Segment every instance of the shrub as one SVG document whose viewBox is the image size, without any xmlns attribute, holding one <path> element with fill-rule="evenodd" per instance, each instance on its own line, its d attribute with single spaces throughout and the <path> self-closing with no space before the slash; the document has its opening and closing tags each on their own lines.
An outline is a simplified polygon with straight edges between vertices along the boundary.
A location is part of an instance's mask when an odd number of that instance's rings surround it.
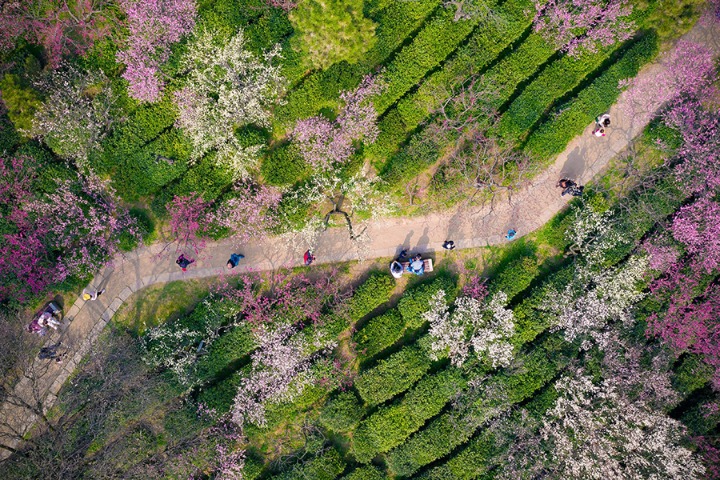
<svg viewBox="0 0 720 480">
<path fill-rule="evenodd" d="M 428 284 L 422 284 L 407 290 L 403 295 L 399 302 L 397 307 L 405 322 L 406 329 L 416 329 L 421 327 L 426 321 L 422 315 L 424 313 L 430 309 L 430 302 L 433 296 L 440 290 L 445 290 L 449 302 L 453 301 L 455 287 L 456 285 L 454 280 L 448 277 L 443 276 L 437 278 Z"/>
<path fill-rule="evenodd" d="M 144 244 L 149 244 L 153 242 L 156 236 L 155 223 L 146 209 L 135 207 L 129 209 L 129 215 L 135 219 L 141 238 Z M 126 232 L 121 233 L 119 247 L 123 251 L 130 251 L 136 248 L 139 244 L 138 237 Z"/>
<path fill-rule="evenodd" d="M 357 426 L 365 412 L 361 404 L 353 392 L 349 391 L 340 393 L 326 404 L 323 408 L 318 419 L 321 424 L 330 430 L 338 433 L 351 431 Z"/>
<path fill-rule="evenodd" d="M 22 82 L 19 76 L 14 74 L 5 74 L 0 83 L 0 92 L 2 97 L 2 101 L 7 109 L 8 118 L 12 121 L 16 131 L 27 137 L 32 128 L 33 117 L 42 104 L 37 94 L 33 89 L 23 86 Z"/>
<path fill-rule="evenodd" d="M 615 101 L 619 95 L 618 82 L 623 79 L 634 77 L 642 65 L 652 59 L 658 51 L 657 35 L 651 31 L 646 33 L 633 45 L 627 50 L 619 60 L 598 77 L 587 87 L 578 93 L 576 98 L 564 105 L 557 108 L 553 116 L 537 128 L 529 137 L 524 147 L 525 151 L 535 155 L 547 162 L 556 154 L 562 151 L 571 139 L 582 132 L 588 124 L 592 122 L 596 114 L 607 110 Z"/>
<path fill-rule="evenodd" d="M 349 63 L 357 63 L 366 51 L 374 45 L 376 39 L 374 34 L 376 25 L 370 20 L 363 17 L 363 0 L 357 0 L 300 0 L 296 8 L 291 11 L 289 17 L 295 31 L 294 48 L 304 53 L 306 63 L 313 69 L 324 69 L 343 60 Z"/>
<path fill-rule="evenodd" d="M 239 359 L 250 354 L 255 347 L 257 346 L 253 335 L 248 325 L 245 324 L 235 327 L 211 344 L 207 354 L 199 358 L 195 366 L 195 375 L 198 382 L 205 382 L 212 379 Z"/>
<path fill-rule="evenodd" d="M 370 406 L 378 405 L 404 391 L 414 384 L 429 370 L 431 362 L 424 348 L 418 345 L 411 345 L 404 348 L 386 359 L 382 360 L 374 367 L 362 373 L 355 382 L 355 386 L 363 400 Z"/>
<path fill-rule="evenodd" d="M 375 105 L 378 112 L 382 113 L 424 77 L 427 72 L 441 63 L 473 29 L 478 20 L 466 20 L 454 21 L 454 13 L 449 9 L 445 9 L 426 24 L 409 45 L 405 46 L 393 59 L 387 67 L 385 78 L 387 82 L 387 88 L 376 98 Z"/>
<path fill-rule="evenodd" d="M 700 355 L 692 354 L 687 354 L 684 358 L 680 365 L 675 369 L 675 373 L 673 379 L 673 385 L 682 395 L 687 396 L 693 392 L 701 388 L 709 382 L 713 375 L 713 371 L 712 367 L 705 363 Z"/>
<path fill-rule="evenodd" d="M 11 153 L 20 141 L 20 137 L 12 124 L 6 116 L 0 116 L 0 153 Z"/>
<path fill-rule="evenodd" d="M 238 374 L 234 374 L 211 386 L 200 391 L 197 398 L 197 403 L 202 404 L 220 414 L 224 414 L 230 411 L 234 403 L 234 401 L 240 382 L 241 378 Z"/>
<path fill-rule="evenodd" d="M 506 267 L 501 270 L 495 278 L 490 282 L 489 291 L 492 295 L 500 291 L 506 293 L 509 301 L 519 293 L 526 289 L 539 273 L 539 266 L 537 262 L 537 257 L 533 256 L 525 256 L 511 261 Z"/>
<path fill-rule="evenodd" d="M 547 337 L 529 353 L 518 356 L 518 362 L 524 366 L 521 372 L 503 371 L 484 382 L 482 391 L 467 412 L 457 415 L 446 413 L 435 419 L 406 442 L 393 450 L 387 456 L 388 470 L 395 476 L 410 476 L 424 466 L 446 455 L 456 447 L 466 442 L 480 425 L 510 408 L 515 404 L 529 397 L 557 374 L 559 370 L 565 367 L 578 349 L 563 340 L 561 335 L 556 334 Z"/>
<path fill-rule="evenodd" d="M 373 318 L 360 330 L 353 335 L 353 339 L 356 343 L 356 349 L 361 360 L 365 360 L 370 358 L 392 345 L 401 337 L 405 329 L 405 321 L 397 309 L 392 309 L 382 315 Z"/>
<path fill-rule="evenodd" d="M 353 436 L 353 443 L 351 451 L 358 461 L 362 463 L 367 463 L 380 453 L 386 452 L 400 444 L 408 437 L 422 426 L 426 420 L 438 414 L 451 398 L 466 386 L 466 382 L 459 370 L 451 367 L 436 374 L 427 376 L 421 380 L 397 403 L 382 407 L 360 423 Z"/>
<path fill-rule="evenodd" d="M 349 302 L 348 311 L 351 321 L 356 322 L 372 312 L 376 308 L 390 300 L 391 294 L 395 287 L 395 283 L 391 277 L 385 272 L 376 271 L 371 273 L 367 280 L 355 290 L 352 297 Z"/>
<path fill-rule="evenodd" d="M 271 477 L 274 480 L 304 480 L 308 479 L 319 480 L 333 480 L 345 469 L 345 465 L 339 453 L 333 448 L 331 448 L 321 455 L 316 457 L 309 461 L 295 465 L 291 471 Z"/>
<path fill-rule="evenodd" d="M 354 470 L 349 474 L 344 476 L 341 480 L 384 480 L 388 477 L 377 468 L 373 466 L 364 466 Z"/>
<path fill-rule="evenodd" d="M 263 159 L 261 170 L 264 179 L 271 185 L 283 186 L 293 184 L 307 177 L 311 172 L 309 165 L 305 162 L 297 149 L 294 145 L 289 144 L 280 146 L 272 150 Z"/>
</svg>

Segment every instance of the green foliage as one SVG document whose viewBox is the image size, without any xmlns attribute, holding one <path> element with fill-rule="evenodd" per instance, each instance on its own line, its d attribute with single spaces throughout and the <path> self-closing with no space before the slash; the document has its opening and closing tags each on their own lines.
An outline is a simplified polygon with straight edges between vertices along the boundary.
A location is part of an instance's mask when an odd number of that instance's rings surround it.
<svg viewBox="0 0 720 480">
<path fill-rule="evenodd" d="M 366 463 L 373 459 L 379 453 L 386 452 L 399 445 L 408 437 L 422 426 L 426 420 L 438 414 L 451 398 L 458 392 L 464 389 L 467 383 L 458 369 L 451 367 L 436 374 L 426 376 L 415 385 L 402 399 L 395 403 L 381 408 L 363 421 L 354 433 L 353 440 L 352 453 L 359 462 Z"/>
<path fill-rule="evenodd" d="M 136 220 L 141 236 L 143 243 L 147 245 L 151 244 L 156 238 L 155 222 L 151 216 L 150 212 L 142 208 L 134 207 L 129 209 L 129 215 Z M 138 246 L 138 240 L 136 236 L 123 232 L 120 237 L 119 248 L 123 251 L 130 251 L 134 249 Z"/>
<path fill-rule="evenodd" d="M 224 370 L 232 365 L 232 363 L 250 354 L 255 347 L 256 349 L 256 344 L 249 325 L 243 324 L 233 328 L 218 339 L 212 343 L 206 355 L 200 357 L 195 366 L 195 373 L 196 377 L 199 382 L 205 382 L 212 379 Z"/>
<path fill-rule="evenodd" d="M 314 115 L 323 107 L 337 108 L 340 91 L 354 89 L 360 81 L 363 74 L 368 72 L 374 67 L 385 60 L 403 41 L 414 30 L 420 26 L 426 17 L 438 4 L 440 0 L 419 0 L 411 2 L 393 2 L 381 10 L 374 18 L 378 24 L 376 32 L 377 41 L 373 49 L 369 50 L 361 63 L 352 65 L 342 62 L 333 65 L 326 70 L 313 72 L 304 79 L 301 85 L 289 92 L 286 97 L 286 103 L 277 107 L 275 113 L 275 120 L 285 126 L 289 126 L 296 120 Z"/>
<path fill-rule="evenodd" d="M 375 23 L 363 17 L 363 0 L 301 0 L 289 16 L 295 32 L 292 42 L 295 49 L 303 52 L 306 63 L 313 69 L 324 69 L 343 60 L 349 63 L 357 63 L 365 52 L 375 44 Z"/>
<path fill-rule="evenodd" d="M 364 466 L 354 470 L 349 474 L 344 476 L 341 480 L 384 480 L 388 477 L 377 468 L 373 466 Z"/>
<path fill-rule="evenodd" d="M 673 379 L 673 386 L 678 392 L 685 396 L 689 395 L 693 392 L 701 388 L 708 383 L 713 374 L 713 368 L 709 365 L 705 363 L 700 355 L 692 354 L 687 354 L 679 366 L 675 369 L 675 373 Z"/>
<path fill-rule="evenodd" d="M 494 294 L 500 291 L 506 292 L 509 301 L 519 293 L 526 289 L 539 273 L 539 266 L 537 260 L 537 256 L 523 256 L 512 261 L 504 268 L 492 280 L 489 287 L 489 292 Z"/>
<path fill-rule="evenodd" d="M 443 414 L 432 421 L 422 430 L 387 455 L 387 462 L 390 473 L 397 476 L 410 476 L 426 465 L 443 457 L 470 438 L 478 427 L 490 419 L 511 408 L 516 403 L 528 398 L 556 375 L 558 371 L 567 365 L 577 348 L 566 343 L 558 333 L 548 337 L 528 353 L 518 356 L 517 363 L 524 367 L 518 372 L 504 370 L 487 380 L 477 398 L 464 412 Z"/>
<path fill-rule="evenodd" d="M 384 76 L 387 82 L 387 86 L 375 101 L 375 106 L 378 112 L 382 113 L 424 77 L 429 71 L 437 66 L 451 53 L 457 48 L 459 43 L 472 31 L 477 21 L 462 20 L 454 21 L 454 12 L 450 9 L 445 9 L 426 24 L 423 30 L 419 32 L 412 42 L 401 50 L 387 67 L 387 71 Z"/>
<path fill-rule="evenodd" d="M 0 116 L 0 153 L 8 152 L 12 152 L 20 142 L 20 137 L 12 124 L 6 116 Z"/>
<path fill-rule="evenodd" d="M 33 89 L 24 85 L 20 77 L 15 74 L 5 74 L 0 83 L 0 93 L 4 104 L 8 111 L 7 115 L 12 122 L 17 132 L 26 137 L 32 128 L 33 117 L 42 104 L 38 95 Z"/>
<path fill-rule="evenodd" d="M 370 406 L 378 405 L 406 390 L 421 378 L 429 370 L 431 362 L 427 354 L 426 349 L 419 345 L 406 346 L 386 359 L 381 360 L 376 366 L 360 374 L 355 383 L 355 387 L 363 400 Z"/>
<path fill-rule="evenodd" d="M 352 430 L 358 425 L 365 412 L 363 407 L 355 394 L 351 391 L 339 393 L 336 397 L 330 400 L 324 407 L 318 419 L 321 425 L 332 431 L 340 433 Z"/>
<path fill-rule="evenodd" d="M 710 401 L 706 403 L 705 401 L 700 401 L 684 412 L 681 418 L 682 423 L 687 426 L 693 436 L 706 435 L 712 431 L 717 426 L 720 421 L 720 412 L 715 408 L 717 405 L 715 399 L 705 399 Z"/>
<path fill-rule="evenodd" d="M 356 343 L 356 350 L 360 359 L 365 360 L 371 358 L 380 352 L 394 344 L 402 335 L 405 330 L 405 322 L 398 309 L 392 309 L 382 315 L 373 318 L 357 332 L 353 335 L 353 339 Z"/>
<path fill-rule="evenodd" d="M 351 321 L 355 322 L 361 319 L 370 313 L 376 308 L 390 300 L 391 294 L 395 287 L 395 283 L 391 277 L 385 272 L 376 271 L 371 273 L 367 280 L 355 290 L 351 299 L 348 305 L 348 313 Z"/>
<path fill-rule="evenodd" d="M 238 374 L 234 374 L 217 383 L 200 391 L 197 397 L 197 403 L 202 404 L 220 414 L 223 414 L 230 411 L 234 402 L 234 399 L 240 384 L 241 376 Z"/>
<path fill-rule="evenodd" d="M 406 328 L 411 329 L 416 329 L 422 326 L 426 322 L 422 314 L 429 310 L 430 301 L 435 294 L 440 290 L 445 290 L 448 301 L 452 301 L 454 297 L 454 293 L 456 285 L 455 280 L 446 276 L 439 276 L 429 284 L 422 284 L 407 290 L 403 295 L 399 302 L 397 307 L 405 322 Z"/>
<path fill-rule="evenodd" d="M 291 185 L 308 176 L 311 172 L 310 166 L 304 160 L 295 146 L 291 144 L 285 144 L 272 149 L 268 154 L 263 157 L 261 168 L 261 173 L 268 184 L 280 186 Z"/>
<path fill-rule="evenodd" d="M 562 151 L 571 139 L 582 132 L 588 124 L 592 122 L 598 112 L 606 111 L 619 96 L 618 82 L 622 79 L 634 77 L 642 65 L 652 59 L 657 52 L 657 34 L 651 31 L 646 33 L 624 53 L 622 57 L 589 85 L 579 93 L 575 99 L 558 108 L 553 116 L 548 120 L 540 125 L 529 137 L 524 147 L 525 151 L 535 155 L 547 162 L 556 154 Z"/>
<path fill-rule="evenodd" d="M 333 480 L 345 469 L 345 465 L 339 453 L 334 448 L 330 448 L 323 454 L 314 458 L 309 461 L 295 465 L 292 470 L 283 474 L 270 477 L 274 480 L 305 480 L 309 479 L 318 480 Z"/>
<path fill-rule="evenodd" d="M 668 40 L 676 38 L 689 31 L 707 4 L 706 0 L 657 0 L 655 9 L 648 17 L 645 24 L 655 30 L 663 40 Z"/>
</svg>

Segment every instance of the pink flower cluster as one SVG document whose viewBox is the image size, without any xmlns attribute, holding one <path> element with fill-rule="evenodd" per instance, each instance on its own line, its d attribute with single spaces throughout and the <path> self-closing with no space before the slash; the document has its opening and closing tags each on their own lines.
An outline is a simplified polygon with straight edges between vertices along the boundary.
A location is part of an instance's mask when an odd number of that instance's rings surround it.
<svg viewBox="0 0 720 480">
<path fill-rule="evenodd" d="M 127 48 L 117 53 L 117 60 L 128 65 L 122 76 L 130 83 L 129 90 L 130 96 L 143 102 L 156 102 L 160 97 L 163 85 L 160 76 L 160 67 L 170 56 L 170 45 L 177 42 L 194 28 L 197 7 L 194 0 L 120 0 L 120 5 L 127 15 L 129 35 Z"/>
</svg>

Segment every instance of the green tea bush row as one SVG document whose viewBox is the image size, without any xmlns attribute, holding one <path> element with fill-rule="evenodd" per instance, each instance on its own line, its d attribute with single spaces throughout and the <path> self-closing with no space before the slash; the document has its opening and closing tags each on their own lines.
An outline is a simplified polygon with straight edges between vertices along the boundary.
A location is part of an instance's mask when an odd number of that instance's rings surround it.
<svg viewBox="0 0 720 480">
<path fill-rule="evenodd" d="M 512 261 L 499 272 L 491 281 L 489 287 L 489 292 L 492 294 L 502 291 L 507 295 L 509 301 L 513 299 L 516 295 L 528 288 L 532 282 L 539 274 L 539 267 L 537 257 L 534 255 L 530 256 L 524 256 Z"/>
<path fill-rule="evenodd" d="M 551 64 L 534 79 L 510 105 L 500 119 L 496 127 L 495 132 L 506 141 L 512 143 L 520 139 L 522 135 L 532 127 L 552 105 L 555 101 L 573 89 L 587 76 L 600 66 L 609 56 L 611 48 L 605 48 L 595 52 L 586 52 L 579 58 L 565 55 Z"/>
<path fill-rule="evenodd" d="M 430 283 L 419 285 L 407 290 L 400 300 L 397 307 L 405 322 L 406 328 L 411 329 L 416 329 L 427 323 L 422 314 L 429 310 L 430 301 L 435 294 L 440 290 L 444 289 L 450 302 L 454 299 L 456 285 L 455 280 L 447 276 L 440 276 Z"/>
<path fill-rule="evenodd" d="M 386 458 L 389 470 L 395 476 L 410 476 L 426 465 L 443 457 L 468 440 L 479 426 L 527 398 L 548 382 L 562 369 L 567 365 L 577 350 L 575 346 L 564 341 L 561 334 L 554 334 L 546 338 L 528 353 L 518 355 L 518 361 L 522 362 L 523 368 L 521 372 L 502 371 L 485 382 L 478 399 L 473 401 L 469 412 L 449 412 L 438 417 L 403 444 L 391 451 Z"/>
<path fill-rule="evenodd" d="M 380 453 L 386 452 L 399 445 L 414 432 L 421 428 L 426 420 L 438 414 L 451 398 L 459 391 L 463 390 L 467 383 L 460 371 L 452 366 L 434 375 L 428 375 L 417 383 L 403 398 L 400 402 L 383 407 L 361 422 L 354 434 L 351 452 L 360 463 L 367 463 Z"/>
<path fill-rule="evenodd" d="M 428 309 L 430 299 L 438 290 L 444 289 L 450 296 L 455 287 L 453 280 L 447 277 L 443 276 L 437 278 L 430 283 L 422 284 L 411 287 L 404 292 L 397 307 L 378 317 L 373 318 L 357 332 L 352 336 L 357 345 L 356 349 L 359 353 L 361 360 L 369 359 L 392 345 L 401 338 L 406 329 L 416 329 L 423 325 L 424 321 L 421 314 Z"/>
<path fill-rule="evenodd" d="M 422 0 L 414 2 L 394 2 L 380 11 L 374 19 L 378 24 L 376 31 L 377 43 L 366 55 L 366 60 L 356 65 L 350 65 L 345 62 L 341 62 L 330 67 L 326 70 L 314 72 L 305 78 L 299 86 L 286 95 L 286 104 L 277 108 L 275 117 L 280 126 L 289 127 L 297 120 L 317 114 L 320 109 L 327 107 L 336 108 L 340 91 L 353 89 L 359 82 L 363 74 L 369 72 L 374 66 L 385 61 L 392 52 L 401 45 L 405 38 L 422 25 L 426 18 L 440 4 L 439 0 Z"/>
<path fill-rule="evenodd" d="M 388 66 L 384 77 L 387 82 L 386 87 L 383 91 L 375 100 L 374 104 L 379 114 L 384 112 L 411 88 L 419 82 L 429 71 L 437 66 L 458 47 L 460 43 L 472 32 L 478 20 L 464 20 L 454 21 L 454 9 L 445 9 L 427 23 L 410 44 L 406 46 L 396 55 Z"/>
<path fill-rule="evenodd" d="M 559 107 L 555 112 L 546 122 L 541 124 L 529 137 L 524 147 L 525 152 L 536 155 L 545 162 L 549 161 L 553 156 L 563 151 L 570 140 L 584 130 L 593 120 L 597 114 L 606 111 L 615 102 L 619 95 L 618 82 L 623 79 L 635 77 L 642 65 L 654 58 L 658 49 L 657 35 L 651 31 L 646 33 L 631 47 L 624 54 L 620 59 L 578 94 L 576 98 L 564 105 Z"/>
<path fill-rule="evenodd" d="M 363 400 L 370 406 L 378 405 L 406 390 L 426 374 L 432 364 L 427 354 L 429 337 L 425 336 L 421 341 L 406 347 L 387 358 L 382 360 L 374 367 L 360 374 L 355 383 L 355 387 Z"/>
<path fill-rule="evenodd" d="M 250 354 L 257 346 L 251 330 L 247 324 L 243 324 L 235 327 L 212 343 L 207 354 L 201 357 L 196 364 L 196 376 L 199 382 L 205 382 L 212 379 L 235 361 Z"/>
<path fill-rule="evenodd" d="M 380 352 L 394 344 L 402 336 L 405 329 L 405 321 L 397 308 L 394 308 L 381 315 L 373 318 L 360 330 L 353 335 L 353 339 L 356 343 L 356 350 L 361 361 L 371 358 Z"/>
<path fill-rule="evenodd" d="M 348 313 L 351 321 L 356 322 L 372 312 L 376 308 L 388 301 L 395 287 L 395 283 L 391 276 L 384 272 L 375 271 L 371 274 L 366 281 L 355 290 L 348 306 Z"/>
<path fill-rule="evenodd" d="M 703 361 L 701 356 L 696 354 L 687 354 L 679 366 L 675 370 L 672 381 L 674 388 L 680 393 L 685 396 L 689 395 L 693 392 L 701 388 L 709 382 L 713 374 L 713 369 Z"/>
<path fill-rule="evenodd" d="M 340 433 L 353 430 L 359 423 L 365 413 L 364 408 L 355 394 L 351 391 L 342 392 L 325 404 L 318 419 L 320 424 L 332 431 Z"/>
<path fill-rule="evenodd" d="M 332 480 L 342 473 L 345 468 L 345 464 L 337 450 L 330 448 L 323 454 L 303 463 L 297 464 L 291 471 L 271 477 L 274 480 L 305 480 L 309 479 L 318 480 Z"/>
<path fill-rule="evenodd" d="M 384 480 L 388 478 L 384 473 L 377 468 L 373 466 L 364 466 L 356 469 L 349 474 L 342 477 L 342 480 Z"/>
</svg>

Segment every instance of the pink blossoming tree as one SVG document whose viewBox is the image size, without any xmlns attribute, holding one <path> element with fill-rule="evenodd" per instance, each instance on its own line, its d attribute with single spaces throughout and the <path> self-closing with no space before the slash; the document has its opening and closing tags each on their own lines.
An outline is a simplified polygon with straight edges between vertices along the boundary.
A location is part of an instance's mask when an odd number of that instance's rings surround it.
<svg viewBox="0 0 720 480">
<path fill-rule="evenodd" d="M 129 82 L 129 92 L 131 97 L 144 102 L 156 102 L 160 97 L 163 86 L 160 69 L 161 64 L 168 60 L 170 53 L 170 45 L 177 42 L 194 28 L 197 7 L 194 0 L 120 0 L 120 6 L 127 15 L 129 34 L 126 49 L 117 53 L 117 60 L 126 64 L 127 68 L 122 76 Z"/>
</svg>

